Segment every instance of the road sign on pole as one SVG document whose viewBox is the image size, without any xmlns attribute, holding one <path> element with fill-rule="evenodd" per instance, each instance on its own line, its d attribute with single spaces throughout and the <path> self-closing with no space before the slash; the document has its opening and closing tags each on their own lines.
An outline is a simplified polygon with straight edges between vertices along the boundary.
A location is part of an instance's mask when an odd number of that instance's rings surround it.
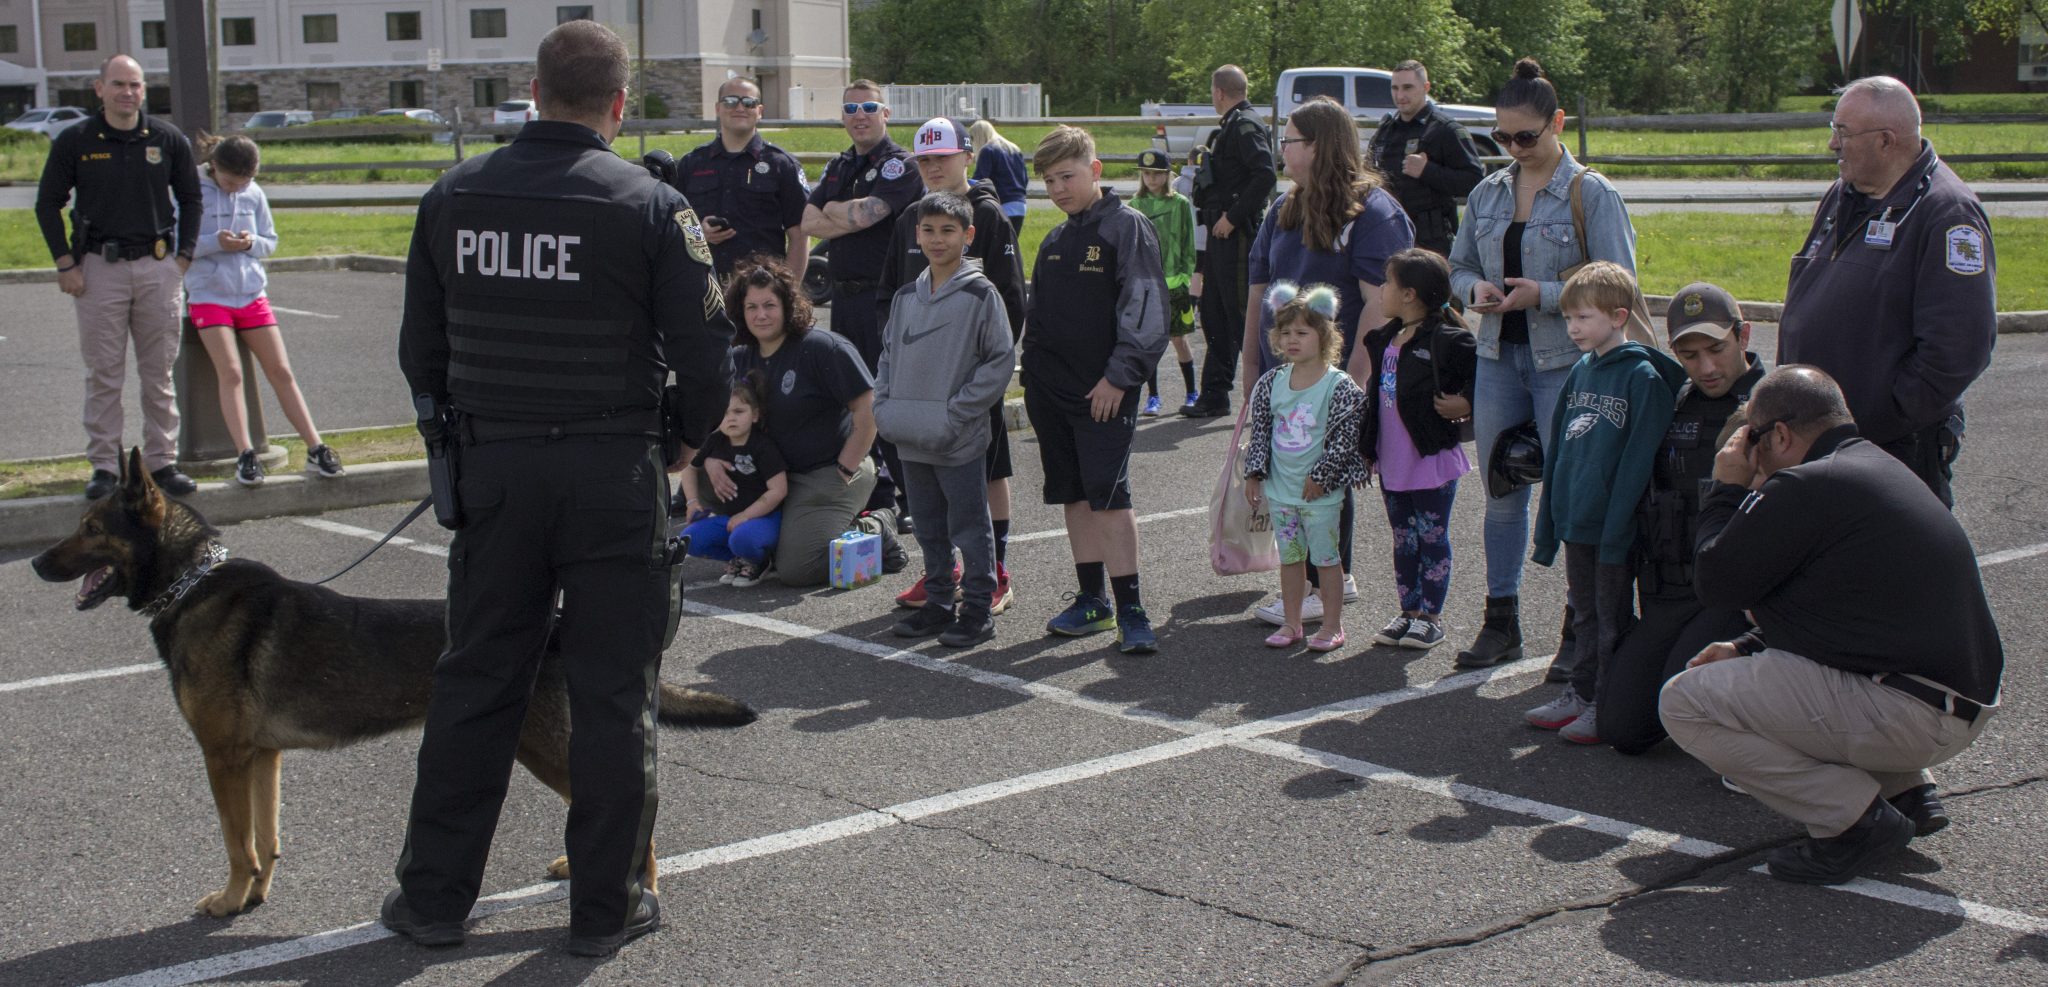
<svg viewBox="0 0 2048 987">
<path fill-rule="evenodd" d="M 1856 48 L 1863 28 L 1863 20 L 1857 0 L 1834 0 L 1830 20 L 1830 24 L 1839 64 L 1845 79 L 1851 77 L 1850 59 Z"/>
<path fill-rule="evenodd" d="M 442 69 L 442 48 L 428 48 L 427 53 L 427 68 L 429 72 L 439 73 Z"/>
</svg>

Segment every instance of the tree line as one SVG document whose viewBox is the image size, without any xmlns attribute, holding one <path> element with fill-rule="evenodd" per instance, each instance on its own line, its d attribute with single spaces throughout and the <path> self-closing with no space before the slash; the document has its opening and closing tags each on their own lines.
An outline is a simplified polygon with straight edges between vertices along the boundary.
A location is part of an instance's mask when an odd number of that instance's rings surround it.
<svg viewBox="0 0 2048 987">
<path fill-rule="evenodd" d="M 1407 57 L 1428 64 L 1438 99 L 1484 103 L 1496 92 L 1517 56 L 1539 57 L 1568 101 L 1583 93 L 1595 111 L 1636 113 L 1770 111 L 1782 96 L 1841 83 L 1826 20 L 1833 0 L 981 0 L 856 0 L 851 16 L 853 72 L 887 83 L 1039 82 L 1059 114 L 1131 114 L 1143 99 L 1206 102 L 1209 71 L 1224 62 L 1243 65 L 1252 80 L 1254 102 L 1269 101 L 1279 72 L 1300 65 L 1390 66 Z M 1907 19 L 1932 40 L 1936 60 L 1963 58 L 1972 35 L 1987 30 L 2015 37 L 2023 23 L 2042 24 L 2044 0 L 1861 0 L 1865 14 Z M 1888 47 L 1868 63 L 1873 71 L 1890 70 Z"/>
</svg>

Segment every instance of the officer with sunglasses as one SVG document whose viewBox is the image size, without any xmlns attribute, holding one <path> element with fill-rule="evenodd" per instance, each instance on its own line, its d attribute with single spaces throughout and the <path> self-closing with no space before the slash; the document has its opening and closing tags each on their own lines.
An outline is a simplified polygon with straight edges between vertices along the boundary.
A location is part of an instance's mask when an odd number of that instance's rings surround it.
<svg viewBox="0 0 2048 987">
<path fill-rule="evenodd" d="M 1829 146 L 1838 158 L 1840 176 L 1816 209 L 1810 234 L 1793 258 L 1779 337 L 1779 363 L 1813 363 L 1838 380 L 1864 436 L 1909 466 L 1945 504 L 1954 504 L 1949 482 L 1961 442 L 1964 392 L 1988 366 L 1996 337 L 1995 256 L 1988 220 L 1977 197 L 1920 136 L 1920 111 L 1911 90 L 1894 78 L 1874 77 L 1855 81 L 1844 89 L 1835 109 Z"/>
<path fill-rule="evenodd" d="M 801 276 L 807 262 L 809 246 L 802 224 L 808 193 L 801 164 L 788 152 L 763 140 L 756 129 L 763 112 L 758 84 L 743 76 L 726 81 L 717 92 L 718 137 L 689 152 L 678 165 L 676 178 L 680 189 L 699 212 L 720 280 L 727 278 L 738 261 L 757 254 L 783 264 Z"/>
<path fill-rule="evenodd" d="M 801 224 L 808 235 L 831 240 L 830 275 L 833 283 L 832 330 L 852 341 L 872 374 L 877 368 L 883 343 L 878 313 L 880 278 L 889 250 L 893 226 L 888 220 L 921 199 L 925 190 L 921 176 L 906 150 L 892 142 L 886 129 L 890 114 L 880 84 L 858 78 L 843 91 L 842 123 L 853 145 L 830 162 L 819 184 L 812 189 Z M 869 503 L 871 509 L 894 512 L 889 524 L 909 513 L 892 478 L 888 477 L 878 450 L 874 457 L 880 477 Z"/>
</svg>

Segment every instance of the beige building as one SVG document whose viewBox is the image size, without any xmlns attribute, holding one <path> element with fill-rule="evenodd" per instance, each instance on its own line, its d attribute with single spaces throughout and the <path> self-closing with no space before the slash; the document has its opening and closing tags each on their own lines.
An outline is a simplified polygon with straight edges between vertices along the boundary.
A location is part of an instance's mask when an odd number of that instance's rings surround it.
<svg viewBox="0 0 2048 987">
<path fill-rule="evenodd" d="M 736 73 L 760 78 L 768 116 L 783 116 L 790 87 L 838 88 L 849 78 L 847 0 L 595 0 L 581 4 L 548 0 L 215 0 L 217 59 L 223 109 L 230 123 L 258 110 L 308 109 L 320 116 L 345 107 L 369 112 L 390 107 L 427 107 L 474 121 L 504 99 L 524 98 L 532 73 L 532 54 L 544 32 L 566 19 L 589 18 L 610 25 L 637 51 L 644 38 L 643 76 L 636 90 L 648 97 L 653 115 L 710 117 L 717 85 Z M 0 0 L 0 120 L 30 106 L 91 105 L 91 81 L 105 57 L 122 52 L 136 55 L 157 82 L 167 73 L 163 0 Z M 152 112 L 168 112 L 168 88 L 152 86 Z M 429 71 L 430 55 L 439 51 L 440 72 Z"/>
</svg>

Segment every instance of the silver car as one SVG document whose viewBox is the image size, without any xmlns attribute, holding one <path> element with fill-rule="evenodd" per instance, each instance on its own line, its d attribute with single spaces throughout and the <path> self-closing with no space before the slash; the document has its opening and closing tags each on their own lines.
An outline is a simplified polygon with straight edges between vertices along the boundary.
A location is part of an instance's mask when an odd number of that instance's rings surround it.
<svg viewBox="0 0 2048 987">
<path fill-rule="evenodd" d="M 62 131 L 87 119 L 90 114 L 77 106 L 29 110 L 4 126 L 10 129 L 36 132 L 52 138 Z"/>
</svg>

